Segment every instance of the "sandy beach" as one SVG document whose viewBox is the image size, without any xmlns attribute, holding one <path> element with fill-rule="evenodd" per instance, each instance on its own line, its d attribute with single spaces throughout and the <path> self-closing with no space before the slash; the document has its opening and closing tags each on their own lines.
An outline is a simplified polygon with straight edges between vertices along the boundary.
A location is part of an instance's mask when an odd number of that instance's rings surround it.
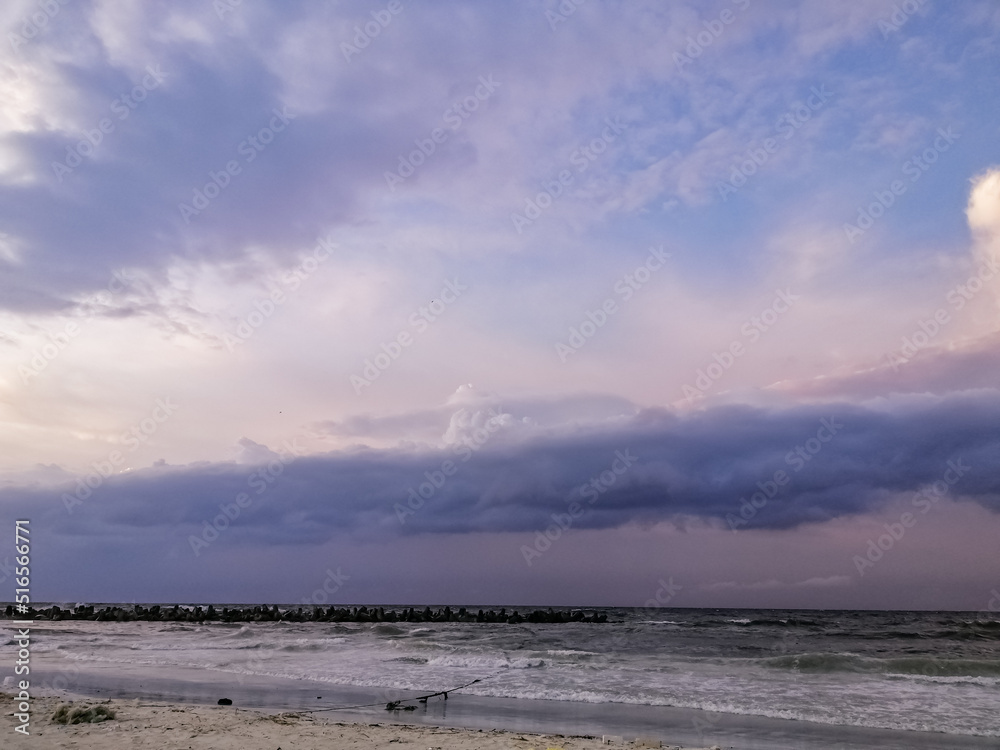
<svg viewBox="0 0 1000 750">
<path fill-rule="evenodd" d="M 52 718 L 60 707 L 69 703 L 64 698 L 47 697 L 33 700 L 30 733 L 27 737 L 15 732 L 15 722 L 11 713 L 5 711 L 2 721 L 3 746 L 9 748 L 107 750 L 117 747 L 189 750 L 318 750 L 392 747 L 417 750 L 547 750 L 552 747 L 567 750 L 593 750 L 604 747 L 601 737 L 526 734 L 499 730 L 473 730 L 400 724 L 367 723 L 343 723 L 327 715 L 298 712 L 270 713 L 226 706 L 197 706 L 135 700 L 73 701 L 72 706 L 103 706 L 112 710 L 116 718 L 104 722 L 68 725 L 55 722 Z M 626 737 L 618 746 L 638 747 L 635 738 Z M 13 705 L 13 695 L 0 693 L 4 705 Z M 662 745 L 674 749 L 680 746 Z"/>
</svg>

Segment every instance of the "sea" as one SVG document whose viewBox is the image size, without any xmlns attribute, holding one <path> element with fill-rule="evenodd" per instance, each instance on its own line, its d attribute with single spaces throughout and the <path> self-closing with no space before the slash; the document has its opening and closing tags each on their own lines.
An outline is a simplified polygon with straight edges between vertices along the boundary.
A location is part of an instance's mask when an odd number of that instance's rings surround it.
<svg viewBox="0 0 1000 750">
<path fill-rule="evenodd" d="M 627 733 L 630 725 L 668 739 L 736 747 L 874 747 L 1000 747 L 1000 617 L 996 613 L 597 608 L 609 622 L 556 624 L 287 622 L 229 623 L 59 621 L 39 623 L 32 633 L 32 662 L 40 687 L 70 693 L 187 699 L 225 693 L 262 707 L 324 711 L 332 719 L 353 704 L 352 715 L 437 723 L 553 731 L 551 716 L 563 716 L 564 734 Z M 412 712 L 386 712 L 383 702 L 451 689 L 447 703 L 438 695 Z M 6 631 L 0 674 L 12 685 L 14 636 L 10 621 L 0 621 Z M 213 686 L 204 694 L 183 687 L 201 682 Z"/>
</svg>

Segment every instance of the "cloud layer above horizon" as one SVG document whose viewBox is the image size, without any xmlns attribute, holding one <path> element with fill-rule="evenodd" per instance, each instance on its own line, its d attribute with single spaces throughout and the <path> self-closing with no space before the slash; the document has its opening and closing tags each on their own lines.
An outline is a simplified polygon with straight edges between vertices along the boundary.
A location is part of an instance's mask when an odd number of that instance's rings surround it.
<svg viewBox="0 0 1000 750">
<path fill-rule="evenodd" d="M 291 576 L 322 577 L 322 560 L 347 555 L 359 570 L 420 554 L 422 574 L 402 586 L 358 574 L 345 600 L 422 597 L 516 601 L 649 599 L 661 574 L 685 579 L 691 605 L 983 607 L 1000 575 L 994 550 L 960 541 L 1000 529 L 1000 97 L 996 96 L 1000 10 L 993 4 L 723 0 L 711 3 L 364 3 L 10 2 L 0 13 L 7 46 L 0 46 L 0 464 L 0 520 L 29 516 L 49 545 L 50 597 L 135 597 L 109 570 L 148 571 L 160 596 L 281 599 Z M 917 521 L 868 569 L 869 547 L 909 510 Z M 594 588 L 584 588 L 572 570 L 599 547 L 606 559 Z M 223 561 L 237 569 L 231 590 L 192 573 Z M 931 571 L 920 561 L 931 549 L 949 560 Z"/>
</svg>

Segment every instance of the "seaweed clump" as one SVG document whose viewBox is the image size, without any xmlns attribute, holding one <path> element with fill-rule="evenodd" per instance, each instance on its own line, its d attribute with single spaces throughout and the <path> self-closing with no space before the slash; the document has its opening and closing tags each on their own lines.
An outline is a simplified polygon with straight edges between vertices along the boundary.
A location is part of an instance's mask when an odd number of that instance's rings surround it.
<svg viewBox="0 0 1000 750">
<path fill-rule="evenodd" d="M 61 705 L 53 715 L 52 722 L 66 724 L 99 723 L 116 718 L 114 710 L 103 705 L 91 706 L 75 706 L 71 703 Z"/>
</svg>

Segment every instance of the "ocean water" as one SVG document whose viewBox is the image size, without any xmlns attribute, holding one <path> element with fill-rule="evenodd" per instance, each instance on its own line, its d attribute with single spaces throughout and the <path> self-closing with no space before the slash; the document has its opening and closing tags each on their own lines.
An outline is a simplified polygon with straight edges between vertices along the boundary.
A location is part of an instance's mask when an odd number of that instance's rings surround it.
<svg viewBox="0 0 1000 750">
<path fill-rule="evenodd" d="M 61 621 L 41 624 L 34 632 L 33 659 L 52 671 L 112 667 L 153 673 L 173 667 L 195 668 L 233 677 L 234 682 L 267 677 L 310 681 L 316 684 L 374 688 L 387 697 L 395 690 L 440 691 L 480 679 L 461 692 L 466 695 L 584 703 L 614 703 L 698 709 L 725 714 L 791 719 L 834 725 L 1000 737 L 1000 620 L 974 613 L 652 609 L 606 609 L 607 624 L 363 623 L 217 623 Z"/>
</svg>

